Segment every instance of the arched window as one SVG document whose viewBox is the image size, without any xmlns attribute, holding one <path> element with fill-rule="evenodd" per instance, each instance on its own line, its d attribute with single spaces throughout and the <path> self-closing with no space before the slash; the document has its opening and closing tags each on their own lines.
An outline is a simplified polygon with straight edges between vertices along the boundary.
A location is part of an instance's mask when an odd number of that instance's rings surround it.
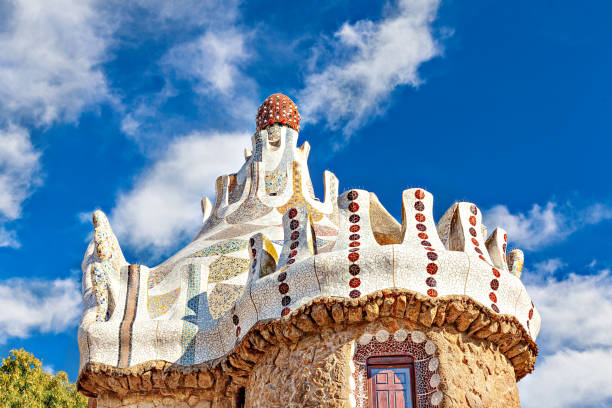
<svg viewBox="0 0 612 408">
<path fill-rule="evenodd" d="M 368 357 L 367 362 L 368 394 L 368 399 L 371 408 L 416 408 L 416 387 L 415 380 L 414 359 L 410 356 L 382 356 Z"/>
</svg>

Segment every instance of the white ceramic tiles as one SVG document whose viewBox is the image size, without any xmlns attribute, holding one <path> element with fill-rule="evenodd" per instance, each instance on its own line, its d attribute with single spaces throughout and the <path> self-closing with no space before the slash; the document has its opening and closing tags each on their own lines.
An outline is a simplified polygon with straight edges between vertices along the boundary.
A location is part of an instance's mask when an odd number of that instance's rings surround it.
<svg viewBox="0 0 612 408">
<path fill-rule="evenodd" d="M 507 232 L 503 229 L 498 227 L 491 233 L 485 244 L 486 247 L 494 266 L 499 269 L 504 271 L 508 271 L 506 253 L 508 238 Z"/>
<path fill-rule="evenodd" d="M 250 329 L 260 321 L 283 318 L 312 300 L 325 296 L 357 299 L 385 288 L 403 288 L 434 298 L 450 295 L 466 295 L 498 313 L 515 316 L 534 338 L 539 331 L 540 317 L 519 278 L 524 258 L 519 249 L 506 255 L 509 238 L 504 230 L 496 227 L 485 242 L 481 211 L 472 203 L 455 203 L 435 226 L 432 194 L 421 188 L 406 189 L 402 194 L 402 222 L 400 226 L 369 191 L 354 188 L 338 195 L 338 180 L 331 172 L 324 173 L 325 197 L 323 203 L 315 197 L 307 164 L 310 146 L 307 142 L 298 147 L 299 113 L 289 98 L 276 93 L 265 101 L 258 113 L 257 130 L 252 139 L 252 151 L 245 153 L 245 162 L 237 172 L 217 178 L 214 206 L 204 198 L 202 206 L 204 222 L 193 241 L 161 264 L 152 268 L 127 263 L 105 215 L 98 210 L 94 215 L 94 237 L 83 259 L 83 305 L 85 310 L 79 331 L 82 367 L 88 362 L 97 362 L 119 367 L 126 367 L 156 359 L 183 365 L 199 364 L 216 359 L 232 351 Z M 372 333 L 365 341 L 423 344 L 425 354 L 434 347 L 417 333 L 398 331 L 394 333 Z M 426 388 L 430 391 L 437 387 L 439 378 L 432 374 Z M 438 405 L 442 397 L 433 391 L 429 403 Z M 437 359 L 428 357 L 430 372 L 437 369 Z"/>
</svg>

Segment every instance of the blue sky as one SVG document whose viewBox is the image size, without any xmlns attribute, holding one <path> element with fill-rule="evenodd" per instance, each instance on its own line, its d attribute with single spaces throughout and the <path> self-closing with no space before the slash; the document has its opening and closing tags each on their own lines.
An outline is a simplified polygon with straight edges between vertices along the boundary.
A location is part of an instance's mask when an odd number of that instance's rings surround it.
<svg viewBox="0 0 612 408">
<path fill-rule="evenodd" d="M 470 2 L 422 0 L 379 2 L 338 0 L 312 5 L 275 1 L 144 1 L 0 0 L 0 347 L 0 355 L 22 346 L 40 357 L 50 370 L 65 370 L 75 380 L 78 363 L 76 332 L 80 310 L 80 263 L 92 230 L 89 219 L 94 208 L 107 212 L 129 262 L 153 265 L 188 242 L 200 224 L 199 199 L 212 195 L 215 177 L 239 169 L 243 147 L 249 147 L 257 105 L 269 94 L 282 91 L 296 101 L 304 118 L 300 139 L 311 143 L 310 168 L 317 193 L 322 194 L 322 170 L 329 169 L 339 177 L 341 190 L 358 187 L 374 191 L 389 210 L 399 219 L 402 189 L 419 186 L 434 193 L 437 217 L 456 200 L 473 201 L 484 211 L 487 225 L 507 228 L 512 246 L 524 249 L 526 258 L 523 278 L 543 317 L 537 370 L 518 384 L 524 407 L 612 407 L 612 296 L 611 257 L 612 195 L 609 169 L 612 50 L 611 6 L 603 2 L 539 1 L 490 1 Z"/>
</svg>

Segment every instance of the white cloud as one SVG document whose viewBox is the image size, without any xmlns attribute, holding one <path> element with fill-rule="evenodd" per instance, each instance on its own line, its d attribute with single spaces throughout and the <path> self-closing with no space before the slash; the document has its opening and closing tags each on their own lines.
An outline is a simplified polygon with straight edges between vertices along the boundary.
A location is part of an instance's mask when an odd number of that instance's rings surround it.
<svg viewBox="0 0 612 408">
<path fill-rule="evenodd" d="M 594 275 L 578 275 L 571 273 L 563 280 L 548 279 L 541 283 L 528 285 L 527 289 L 543 317 L 542 332 L 538 339 L 554 349 L 565 347 L 612 346 L 612 331 L 608 329 L 612 326 L 612 277 L 607 269 Z"/>
<path fill-rule="evenodd" d="M 214 182 L 219 175 L 237 171 L 243 163 L 242 150 L 251 146 L 248 134 L 211 134 L 195 133 L 175 140 L 168 146 L 164 154 L 139 176 L 132 189 L 119 195 L 111 215 L 112 225 L 119 238 L 121 244 L 129 246 L 140 252 L 154 251 L 157 256 L 174 247 L 196 231 L 201 223 L 200 201 L 203 195 L 214 195 Z"/>
<path fill-rule="evenodd" d="M 221 2 L 217 0 L 132 0 L 128 2 L 121 0 L 107 0 L 98 5 L 106 11 L 106 18 L 112 21 L 119 21 L 122 27 L 118 27 L 122 36 L 132 37 L 152 34 L 158 37 L 162 32 L 185 31 L 197 27 L 207 26 L 211 24 L 220 24 L 227 21 L 234 21 L 238 14 L 238 6 L 239 0 L 225 0 Z"/>
<path fill-rule="evenodd" d="M 4 226 L 0 226 L 0 247 L 9 247 L 16 248 L 20 246 L 20 244 L 16 236 L 15 231 L 7 230 Z"/>
<path fill-rule="evenodd" d="M 570 408 L 609 407 L 612 402 L 612 389 L 610 382 L 612 375 L 612 348 L 600 349 L 596 348 L 584 351 L 562 349 L 549 356 L 544 357 L 542 363 L 537 365 L 536 370 L 519 383 L 521 403 L 526 408 Z"/>
<path fill-rule="evenodd" d="M 17 0 L 0 2 L 0 247 L 7 246 L 15 247 L 19 245 L 15 232 L 5 223 L 20 218 L 24 201 L 41 182 L 39 154 L 31 142 L 28 126 L 45 127 L 59 121 L 75 121 L 83 111 L 111 98 L 105 77 L 100 67 L 106 54 L 111 28 L 97 13 L 95 0 Z"/>
<path fill-rule="evenodd" d="M 508 231 L 509 238 L 512 244 L 527 250 L 534 250 L 563 240 L 576 231 L 586 225 L 591 225 L 612 219 L 612 208 L 600 202 L 583 209 L 577 209 L 568 204 L 563 206 L 553 202 L 548 202 L 543 207 L 535 203 L 527 213 L 511 213 L 507 206 L 498 204 L 485 212 L 485 223 L 490 226 L 499 226 Z"/>
<path fill-rule="evenodd" d="M 552 258 L 541 262 L 535 263 L 533 269 L 537 270 L 539 278 L 547 278 L 552 276 L 558 271 L 562 269 L 568 265 L 558 258 Z"/>
<path fill-rule="evenodd" d="M 53 365 L 49 365 L 43 364 L 42 369 L 44 372 L 53 375 L 55 375 L 55 369 Z"/>
<path fill-rule="evenodd" d="M 512 214 L 505 205 L 497 205 L 485 212 L 485 216 L 486 224 L 490 226 L 499 226 L 505 229 L 508 233 L 509 238 L 513 244 L 529 250 L 543 246 L 551 242 L 565 238 L 568 233 L 561 213 L 555 211 L 556 203 L 549 202 L 544 207 L 534 204 L 527 214 L 522 213 Z"/>
<path fill-rule="evenodd" d="M 246 60 L 248 56 L 245 45 L 245 34 L 235 29 L 228 29 L 224 31 L 208 31 L 194 41 L 177 46 L 170 50 L 164 59 L 164 64 L 176 70 L 179 74 L 196 81 L 197 91 L 201 93 L 217 92 L 225 95 L 233 91 L 234 87 L 246 79 L 239 69 L 238 65 Z"/>
<path fill-rule="evenodd" d="M 247 44 L 248 40 L 253 36 L 253 31 L 238 24 L 236 18 L 239 13 L 237 1 L 225 2 L 221 8 L 216 1 L 198 2 L 189 8 L 179 6 L 193 1 L 185 0 L 177 4 L 157 1 L 139 5 L 148 11 L 147 16 L 151 16 L 149 22 L 158 21 L 166 29 L 175 27 L 178 20 L 182 26 L 192 27 L 198 34 L 187 39 L 173 43 L 157 64 L 164 76 L 164 84 L 159 91 L 140 95 L 128 104 L 121 126 L 123 132 L 137 139 L 159 135 L 167 136 L 172 130 L 185 125 L 180 115 L 172 115 L 160 123 L 159 119 L 168 100 L 181 92 L 181 82 L 187 82 L 190 86 L 189 90 L 195 93 L 194 101 L 197 106 L 204 107 L 206 114 L 213 118 L 212 126 L 220 124 L 213 119 L 220 116 L 226 118 L 224 125 L 226 129 L 231 124 L 230 130 L 241 129 L 252 123 L 256 107 L 256 82 L 245 73 L 244 66 L 251 58 Z M 174 21 L 176 24 L 165 24 Z"/>
<path fill-rule="evenodd" d="M 612 219 L 612 209 L 611 207 L 601 203 L 596 203 L 596 204 L 589 206 L 584 212 L 582 216 L 582 221 L 587 224 L 595 224 Z"/>
<path fill-rule="evenodd" d="M 0 247 L 15 247 L 19 245 L 14 231 L 8 230 L 4 223 L 20 218 L 23 204 L 32 191 L 40 182 L 40 154 L 31 143 L 29 132 L 24 129 L 10 124 L 6 129 L 0 129 Z"/>
<path fill-rule="evenodd" d="M 9 337 L 26 338 L 36 331 L 43 333 L 57 333 L 63 331 L 77 323 L 81 310 L 81 296 L 79 283 L 73 279 L 57 279 L 52 281 L 20 279 L 11 279 L 0 282 L 0 344 L 4 343 Z"/>
<path fill-rule="evenodd" d="M 362 20 L 353 24 L 345 23 L 335 34 L 335 38 L 332 62 L 319 71 L 310 73 L 305 79 L 305 85 L 298 97 L 304 120 L 311 122 L 325 121 L 328 127 L 335 129 L 342 128 L 346 137 L 370 117 L 381 113 L 381 106 L 396 87 L 403 85 L 418 86 L 421 82 L 417 71 L 421 64 L 440 54 L 441 50 L 439 45 L 433 37 L 431 25 L 436 16 L 440 0 L 398 0 L 396 8 L 390 11 L 381 21 Z"/>
<path fill-rule="evenodd" d="M 542 317 L 542 329 L 538 338 L 540 354 L 535 371 L 519 383 L 521 401 L 526 408 L 600 407 L 612 401 L 612 389 L 609 385 L 612 377 L 612 303 L 612 277 L 607 269 L 591 275 L 570 274 L 564 279 L 545 279 L 535 284 L 527 285 L 527 289 Z M 543 274 L 562 261 L 552 260 L 540 264 L 545 270 L 535 272 Z"/>
<path fill-rule="evenodd" d="M 83 110 L 109 98 L 107 83 L 99 64 L 104 61 L 110 30 L 104 19 L 98 18 L 94 0 L 19 0 L 5 4 L 6 12 L 0 34 L 0 112 L 17 122 L 23 119 L 30 120 L 39 125 L 46 125 L 58 120 L 75 121 Z"/>
</svg>

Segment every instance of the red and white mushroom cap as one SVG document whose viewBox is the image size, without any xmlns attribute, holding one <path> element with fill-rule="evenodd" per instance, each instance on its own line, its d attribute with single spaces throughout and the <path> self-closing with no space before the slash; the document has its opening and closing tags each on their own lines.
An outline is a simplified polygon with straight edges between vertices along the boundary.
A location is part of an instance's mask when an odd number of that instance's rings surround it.
<svg viewBox="0 0 612 408">
<path fill-rule="evenodd" d="M 297 106 L 290 98 L 285 95 L 280 93 L 275 93 L 266 98 L 259 108 L 256 117 L 256 128 L 257 132 L 261 131 L 269 126 L 277 123 L 288 126 L 299 132 L 300 118 Z"/>
</svg>

